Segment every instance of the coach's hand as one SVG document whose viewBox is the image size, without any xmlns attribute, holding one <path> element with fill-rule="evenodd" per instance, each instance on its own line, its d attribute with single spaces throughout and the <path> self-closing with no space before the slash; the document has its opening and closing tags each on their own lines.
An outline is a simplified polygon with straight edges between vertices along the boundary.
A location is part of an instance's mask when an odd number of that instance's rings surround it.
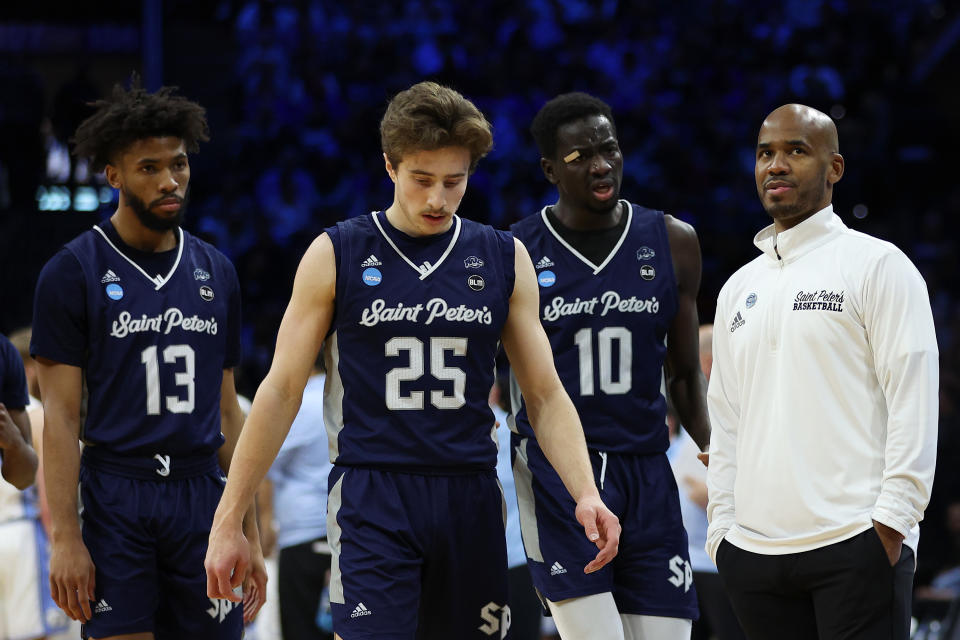
<svg viewBox="0 0 960 640">
<path fill-rule="evenodd" d="M 71 618 L 84 623 L 89 621 L 92 616 L 90 601 L 95 601 L 95 567 L 79 532 L 59 539 L 54 538 L 51 545 L 51 554 L 49 579 L 53 601 Z"/>
<path fill-rule="evenodd" d="M 595 543 L 600 550 L 594 560 L 587 564 L 584 569 L 584 573 L 591 573 L 600 569 L 612 560 L 617 555 L 621 530 L 618 518 L 607 508 L 598 495 L 593 494 L 582 498 L 577 504 L 575 514 L 578 521 L 584 528 L 585 533 L 588 539 Z"/>
<path fill-rule="evenodd" d="M 207 595 L 211 598 L 221 598 L 240 603 L 243 596 L 233 591 L 243 583 L 251 571 L 251 560 L 248 542 L 242 531 L 240 521 L 228 522 L 215 517 L 210 533 L 208 547 L 204 564 L 207 576 Z"/>
<path fill-rule="evenodd" d="M 894 529 L 873 519 L 873 524 L 887 554 L 890 565 L 893 566 L 897 564 L 901 555 L 904 536 Z"/>
</svg>

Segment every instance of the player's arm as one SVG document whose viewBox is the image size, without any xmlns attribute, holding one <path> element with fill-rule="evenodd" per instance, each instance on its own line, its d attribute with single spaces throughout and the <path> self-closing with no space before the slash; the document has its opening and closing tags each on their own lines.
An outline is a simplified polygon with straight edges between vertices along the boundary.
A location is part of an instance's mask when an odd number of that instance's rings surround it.
<svg viewBox="0 0 960 640">
<path fill-rule="evenodd" d="M 724 329 L 726 315 L 724 303 L 725 297 L 722 290 L 716 311 L 713 344 L 714 359 L 708 391 L 708 404 L 712 422 L 710 449 L 710 464 L 707 470 L 708 503 L 707 512 L 709 524 L 705 549 L 716 563 L 716 552 L 726 533 L 735 523 L 734 487 L 737 470 L 737 435 L 740 417 L 739 386 L 729 342 L 730 333 Z"/>
<path fill-rule="evenodd" d="M 938 426 L 939 363 L 935 329 L 927 287 L 921 275 L 903 254 L 891 252 L 880 259 L 864 285 L 862 307 L 867 338 L 872 349 L 875 369 L 887 406 L 887 417 L 883 472 L 880 490 L 872 515 L 875 525 L 892 565 L 899 559 L 902 540 L 922 517 L 930 498 L 935 468 Z"/>
<path fill-rule="evenodd" d="M 43 433 L 44 421 L 44 411 L 41 404 L 32 408 L 28 411 L 34 447 L 38 460 L 37 476 L 36 481 L 38 506 L 43 527 L 49 540 L 51 533 L 51 523 L 49 507 L 46 495 L 46 487 L 44 479 Z"/>
<path fill-rule="evenodd" d="M 243 616 L 246 623 L 252 622 L 265 600 L 267 576 L 261 545 L 256 513 L 256 502 L 252 501 L 243 518 L 242 530 L 248 541 L 250 548 L 250 562 L 251 572 L 243 588 L 244 599 Z M 229 477 L 230 463 L 243 427 L 244 415 L 237 398 L 233 369 L 223 369 L 220 398 L 221 428 L 224 438 L 224 443 L 218 451 L 219 464 Z"/>
<path fill-rule="evenodd" d="M 218 459 L 221 467 L 229 477 L 231 460 L 241 433 L 244 421 L 244 415 L 237 398 L 233 369 L 224 369 L 221 388 L 221 400 L 220 404 L 221 422 L 221 429 L 224 436 L 224 443 L 218 451 Z M 256 520 L 255 502 L 252 501 L 249 509 L 244 513 L 243 522 L 243 531 L 251 543 L 259 544 L 259 533 Z"/>
<path fill-rule="evenodd" d="M 701 254 L 698 239 L 693 227 L 667 214 L 665 220 L 677 284 L 677 313 L 668 331 L 666 361 L 667 387 L 681 423 L 702 452 L 708 449 L 710 437 L 710 425 L 707 408 L 707 386 L 705 377 L 701 369 L 699 355 L 699 321 L 697 309 L 697 299 L 701 278 Z"/>
<path fill-rule="evenodd" d="M 303 391 L 323 340 L 330 326 L 334 307 L 336 272 L 335 253 L 329 237 L 324 233 L 312 243 L 302 259 L 296 275 L 290 300 L 279 329 L 274 357 L 271 367 L 256 393 L 251 410 L 234 452 L 227 483 L 213 522 L 205 566 L 208 571 L 208 596 L 240 600 L 231 590 L 240 584 L 249 568 L 249 558 L 241 531 L 241 521 L 252 501 L 256 490 L 278 452 L 298 411 Z"/>
<path fill-rule="evenodd" d="M 531 423 L 539 445 L 577 503 L 577 519 L 583 525 L 588 536 L 601 549 L 596 558 L 584 568 L 588 573 L 599 569 L 616 555 L 619 541 L 620 526 L 617 518 L 601 501 L 594 479 L 581 424 L 574 406 L 562 385 L 555 369 L 552 351 L 539 319 L 537 282 L 533 265 L 523 244 L 515 239 L 515 284 L 507 320 L 502 335 L 502 343 L 523 393 Z"/>
<path fill-rule="evenodd" d="M 91 616 L 89 601 L 94 599 L 95 568 L 82 539 L 78 513 L 78 484 L 80 460 L 79 438 L 82 389 L 82 370 L 78 367 L 56 362 L 37 356 L 38 376 L 45 409 L 42 447 L 45 459 L 44 476 L 51 521 L 51 550 L 50 573 L 51 593 L 56 604 L 75 620 L 88 621 Z"/>
<path fill-rule="evenodd" d="M 31 444 L 31 428 L 28 414 L 23 408 L 11 409 L 0 403 L 0 451 L 2 451 L 2 468 L 0 472 L 5 480 L 20 490 L 25 489 L 34 483 L 39 460 Z"/>
</svg>

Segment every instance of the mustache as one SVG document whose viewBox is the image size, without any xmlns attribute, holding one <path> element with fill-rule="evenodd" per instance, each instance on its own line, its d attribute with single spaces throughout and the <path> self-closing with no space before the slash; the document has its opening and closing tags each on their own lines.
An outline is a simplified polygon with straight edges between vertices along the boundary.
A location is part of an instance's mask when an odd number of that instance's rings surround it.
<svg viewBox="0 0 960 640">
<path fill-rule="evenodd" d="M 172 195 L 163 196 L 154 200 L 147 205 L 147 209 L 151 209 L 155 206 L 157 206 L 162 202 L 171 200 L 175 200 L 178 204 L 183 205 L 185 199 L 177 195 L 172 194 Z"/>
</svg>

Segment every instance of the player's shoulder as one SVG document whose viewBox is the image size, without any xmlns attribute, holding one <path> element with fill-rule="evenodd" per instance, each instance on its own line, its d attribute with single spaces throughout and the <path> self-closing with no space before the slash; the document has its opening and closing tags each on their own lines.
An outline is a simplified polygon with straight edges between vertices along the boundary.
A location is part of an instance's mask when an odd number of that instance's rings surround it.
<svg viewBox="0 0 960 640">
<path fill-rule="evenodd" d="M 183 231 L 183 238 L 185 257 L 194 260 L 202 256 L 207 258 L 211 264 L 229 270 L 234 270 L 232 262 L 222 251 L 209 242 L 184 230 Z"/>
<path fill-rule="evenodd" d="M 101 233 L 101 225 L 96 225 L 80 233 L 62 246 L 61 251 L 65 251 L 79 257 L 80 256 L 88 255 L 92 252 L 97 250 L 99 242 L 102 242 Z M 108 244 L 104 242 L 105 247 Z"/>
<path fill-rule="evenodd" d="M 4 335 L 0 333 L 0 361 L 7 362 L 12 361 L 15 357 L 19 362 L 20 358 L 19 353 L 16 348 L 8 338 Z"/>
<path fill-rule="evenodd" d="M 510 226 L 510 231 L 516 236 L 522 238 L 536 232 L 544 227 L 543 218 L 545 207 L 522 218 Z"/>
</svg>

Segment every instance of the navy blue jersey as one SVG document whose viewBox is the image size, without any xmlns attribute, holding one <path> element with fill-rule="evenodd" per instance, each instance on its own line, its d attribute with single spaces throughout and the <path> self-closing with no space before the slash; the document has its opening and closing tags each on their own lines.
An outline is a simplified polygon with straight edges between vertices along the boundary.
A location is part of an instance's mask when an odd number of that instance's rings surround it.
<svg viewBox="0 0 960 640">
<path fill-rule="evenodd" d="M 9 409 L 24 409 L 29 403 L 26 379 L 22 360 L 16 348 L 5 336 L 0 335 L 0 401 Z"/>
<path fill-rule="evenodd" d="M 665 452 L 669 444 L 665 421 L 666 407 L 663 372 L 667 332 L 677 310 L 676 284 L 663 213 L 624 202 L 628 219 L 622 237 L 602 264 L 593 264 L 562 239 L 547 218 L 546 209 L 513 225 L 511 231 L 526 245 L 536 268 L 539 286 L 541 320 L 552 347 L 557 371 L 581 418 L 588 447 L 605 451 L 641 454 Z M 534 437 L 524 405 L 514 384 L 513 403 L 515 414 L 511 428 L 525 436 Z"/>
<path fill-rule="evenodd" d="M 398 468 L 447 469 L 494 469 L 497 454 L 493 415 L 487 403 L 501 331 L 506 320 L 514 281 L 514 247 L 511 235 L 455 216 L 451 230 L 438 236 L 411 238 L 393 228 L 382 212 L 350 219 L 326 230 L 333 244 L 337 263 L 336 310 L 325 348 L 327 371 L 324 420 L 328 431 L 331 461 L 339 464 Z"/>
<path fill-rule="evenodd" d="M 220 426 L 220 393 L 223 369 L 235 366 L 239 358 L 239 286 L 233 264 L 212 246 L 183 231 L 162 275 L 149 275 L 140 262 L 130 258 L 140 253 L 124 244 L 108 221 L 76 237 L 48 262 L 37 281 L 31 354 L 83 368 L 89 394 L 87 416 L 81 435 L 83 441 L 123 455 L 204 455 L 215 451 L 223 442 Z"/>
</svg>

